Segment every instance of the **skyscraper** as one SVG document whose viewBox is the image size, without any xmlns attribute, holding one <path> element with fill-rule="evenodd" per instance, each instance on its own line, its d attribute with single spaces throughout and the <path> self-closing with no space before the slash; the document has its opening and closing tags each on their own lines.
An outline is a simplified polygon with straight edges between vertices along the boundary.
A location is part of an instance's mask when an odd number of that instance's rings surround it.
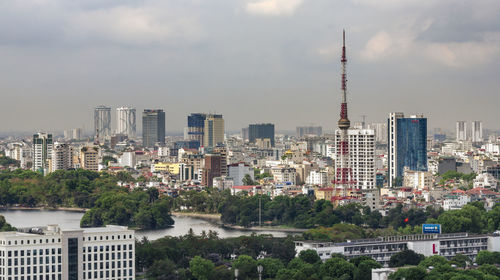
<svg viewBox="0 0 500 280">
<path fill-rule="evenodd" d="M 53 142 L 52 134 L 42 133 L 38 133 L 33 135 L 33 158 L 32 171 L 38 171 L 43 172 L 48 171 L 49 164 L 48 159 L 52 156 Z"/>
<path fill-rule="evenodd" d="M 156 143 L 163 145 L 165 144 L 165 114 L 163 110 L 159 109 L 155 110 L 145 109 L 142 116 L 142 125 L 143 125 L 142 129 L 143 147 L 154 147 Z"/>
<path fill-rule="evenodd" d="M 457 121 L 456 126 L 456 141 L 466 141 L 467 139 L 467 122 L 463 121 Z"/>
<path fill-rule="evenodd" d="M 97 140 L 101 141 L 102 140 L 107 136 L 111 136 L 111 109 L 110 107 L 102 106 L 103 105 L 96 107 L 94 111 L 94 132 L 97 137 L 97 135 L 99 136 Z"/>
<path fill-rule="evenodd" d="M 204 132 L 205 120 L 207 116 L 206 114 L 202 113 L 192 113 L 188 118 L 188 124 L 187 131 L 186 140 L 191 140 L 198 141 L 200 146 L 203 146 L 204 136 Z"/>
<path fill-rule="evenodd" d="M 427 171 L 427 119 L 420 115 L 415 115 L 405 118 L 403 113 L 390 113 L 388 121 L 388 154 L 389 186 L 394 186 L 398 177 L 398 185 L 400 180 L 402 182 L 404 168 L 407 167 L 411 170 L 416 171 Z"/>
<path fill-rule="evenodd" d="M 368 190 L 369 189 L 374 189 L 376 185 L 375 151 L 375 132 L 371 129 L 348 129 L 348 135 L 350 152 L 349 161 L 350 159 L 349 166 L 352 171 L 352 186 L 358 189 Z M 336 147 L 339 147 L 340 137 L 341 130 L 337 129 L 335 135 Z M 336 158 L 336 165 L 340 165 L 339 158 Z"/>
<path fill-rule="evenodd" d="M 481 142 L 483 141 L 482 122 L 480 121 L 472 121 L 471 132 L 471 139 L 473 143 Z"/>
<path fill-rule="evenodd" d="M 221 156 L 218 154 L 207 154 L 205 155 L 204 164 L 204 168 L 202 174 L 202 185 L 208 187 L 212 187 L 213 185 L 213 178 L 222 176 L 221 175 Z"/>
<path fill-rule="evenodd" d="M 249 142 L 251 143 L 255 143 L 257 139 L 269 139 L 271 143 L 271 147 L 272 145 L 274 148 L 275 142 L 275 135 L 274 124 L 266 123 L 268 124 L 250 124 L 249 127 Z"/>
<path fill-rule="evenodd" d="M 98 171 L 99 169 L 99 147 L 97 146 L 85 146 L 87 147 L 82 147 L 80 151 L 80 165 L 82 169 L 94 171 Z"/>
<path fill-rule="evenodd" d="M 379 143 L 387 144 L 387 124 L 385 123 L 373 123 L 369 125 L 368 126 L 369 129 L 373 129 L 375 134 L 375 140 L 378 144 Z"/>
<path fill-rule="evenodd" d="M 117 129 L 116 133 L 119 134 L 127 135 L 128 139 L 135 138 L 136 132 L 136 110 L 135 108 L 125 107 L 121 107 L 116 109 L 117 111 Z"/>
<path fill-rule="evenodd" d="M 224 120 L 222 115 L 211 114 L 206 116 L 204 123 L 204 135 L 203 146 L 208 147 L 214 147 L 221 144 L 224 144 Z"/>
<path fill-rule="evenodd" d="M 322 134 L 322 127 L 320 126 L 299 126 L 301 127 L 296 127 L 296 136 L 300 138 L 301 137 L 308 135 L 321 136 Z"/>
</svg>

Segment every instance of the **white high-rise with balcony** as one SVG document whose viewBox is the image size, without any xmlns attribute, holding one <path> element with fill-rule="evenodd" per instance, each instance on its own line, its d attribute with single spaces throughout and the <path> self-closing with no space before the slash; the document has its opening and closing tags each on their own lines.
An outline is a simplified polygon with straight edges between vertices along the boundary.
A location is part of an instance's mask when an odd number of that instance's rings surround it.
<svg viewBox="0 0 500 280">
<path fill-rule="evenodd" d="M 136 134 L 136 110 L 135 108 L 125 107 L 121 107 L 116 109 L 117 111 L 117 129 L 116 133 L 126 135 L 130 138 L 134 138 Z"/>
<path fill-rule="evenodd" d="M 465 121 L 457 121 L 456 126 L 456 138 L 457 142 L 460 141 L 467 141 L 467 122 Z"/>
<path fill-rule="evenodd" d="M 53 146 L 52 153 L 52 167 L 51 171 L 62 170 L 66 170 L 72 167 L 71 160 L 71 152 L 69 144 L 57 142 L 55 142 Z"/>
<path fill-rule="evenodd" d="M 471 132 L 471 138 L 472 142 L 481 142 L 483 141 L 482 122 L 480 121 L 472 121 Z"/>
</svg>

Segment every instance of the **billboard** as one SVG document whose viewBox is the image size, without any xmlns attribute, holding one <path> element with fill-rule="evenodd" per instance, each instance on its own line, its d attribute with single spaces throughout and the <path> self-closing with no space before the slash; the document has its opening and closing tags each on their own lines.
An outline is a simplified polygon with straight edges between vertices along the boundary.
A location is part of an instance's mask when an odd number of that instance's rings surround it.
<svg viewBox="0 0 500 280">
<path fill-rule="evenodd" d="M 439 224 L 423 224 L 422 227 L 422 233 L 425 234 L 441 234 L 441 225 Z"/>
</svg>

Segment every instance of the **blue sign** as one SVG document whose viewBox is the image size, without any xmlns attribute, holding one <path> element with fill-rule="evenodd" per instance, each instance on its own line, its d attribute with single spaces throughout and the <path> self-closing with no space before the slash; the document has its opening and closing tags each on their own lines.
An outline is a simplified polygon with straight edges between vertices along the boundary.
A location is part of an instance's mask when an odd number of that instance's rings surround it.
<svg viewBox="0 0 500 280">
<path fill-rule="evenodd" d="M 422 233 L 427 234 L 441 234 L 441 225 L 439 224 L 423 224 L 422 227 Z"/>
</svg>

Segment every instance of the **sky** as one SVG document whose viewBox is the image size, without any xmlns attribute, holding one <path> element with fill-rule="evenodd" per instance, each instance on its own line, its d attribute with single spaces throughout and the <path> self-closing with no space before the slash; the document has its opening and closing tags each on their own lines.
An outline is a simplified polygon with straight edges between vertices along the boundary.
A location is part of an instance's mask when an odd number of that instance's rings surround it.
<svg viewBox="0 0 500 280">
<path fill-rule="evenodd" d="M 93 108 L 102 104 L 113 108 L 113 119 L 117 107 L 130 106 L 137 108 L 138 131 L 141 127 L 140 112 L 146 108 L 159 108 L 166 112 L 167 132 L 180 132 L 187 123 L 187 115 L 193 112 L 216 112 L 224 115 L 227 130 L 237 131 L 251 123 L 274 122 L 277 130 L 293 130 L 300 125 L 321 125 L 326 130 L 334 130 L 339 117 L 342 30 L 346 29 L 349 115 L 352 122 L 358 121 L 366 114 L 366 122 L 385 122 L 388 112 L 422 113 L 428 118 L 429 128 L 440 127 L 452 131 L 457 120 L 482 120 L 486 128 L 499 129 L 500 27 L 500 1 L 494 0 L 253 0 L 14 0 L 0 2 L 0 132 L 27 131 L 58 131 L 83 126 L 88 132 L 93 129 Z"/>
</svg>

